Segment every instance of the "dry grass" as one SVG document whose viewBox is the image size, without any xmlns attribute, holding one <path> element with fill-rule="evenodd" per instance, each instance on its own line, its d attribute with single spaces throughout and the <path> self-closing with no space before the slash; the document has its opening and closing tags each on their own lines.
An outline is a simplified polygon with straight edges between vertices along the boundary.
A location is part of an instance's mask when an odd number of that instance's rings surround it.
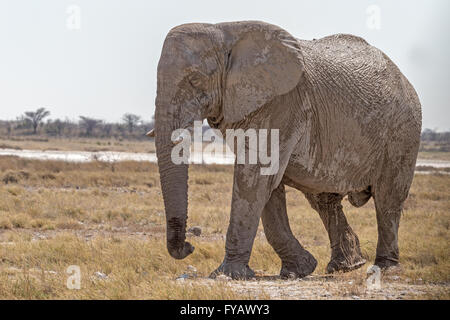
<svg viewBox="0 0 450 320">
<path fill-rule="evenodd" d="M 450 161 L 450 152 L 446 152 L 430 151 L 420 151 L 418 157 L 419 159 L 430 160 L 441 160 Z"/>
<path fill-rule="evenodd" d="M 216 165 L 208 166 L 190 166 L 189 226 L 200 225 L 203 231 L 200 237 L 188 236 L 197 250 L 182 262 L 170 258 L 165 247 L 165 216 L 156 165 L 142 162 L 122 162 L 111 164 L 98 162 L 86 163 L 71 163 L 22 159 L 15 157 L 0 157 L 0 298 L 25 299 L 60 299 L 70 298 L 93 299 L 129 298 L 188 299 L 217 299 L 278 297 L 269 292 L 271 287 L 279 287 L 280 292 L 291 292 L 294 297 L 309 298 L 298 293 L 299 282 L 272 281 L 266 287 L 264 282 L 236 282 L 231 286 L 227 283 L 202 279 L 220 264 L 224 254 L 224 236 L 227 230 L 232 186 L 232 167 Z M 416 175 L 402 218 L 399 237 L 403 270 L 398 274 L 400 285 L 437 289 L 426 289 L 421 297 L 449 299 L 450 268 L 449 249 L 450 203 L 450 175 Z M 353 272 L 335 276 L 331 282 L 322 276 L 330 254 L 328 237 L 317 213 L 313 211 L 301 193 L 287 187 L 288 210 L 293 231 L 299 240 L 320 262 L 313 276 L 317 278 L 317 282 L 303 282 L 302 292 L 308 292 L 310 285 L 313 298 L 322 298 L 318 290 L 325 290 L 335 298 L 343 298 L 365 294 L 365 268 Z M 369 261 L 373 261 L 377 239 L 375 214 L 372 200 L 362 208 L 356 209 L 345 200 L 344 209 L 350 224 L 359 236 L 363 253 Z M 280 261 L 266 241 L 260 225 L 249 265 L 261 275 L 266 276 L 279 274 Z M 80 265 L 82 277 L 82 290 L 66 289 L 66 270 L 69 265 Z M 188 265 L 196 266 L 200 280 L 175 281 L 176 277 L 185 272 Z M 97 271 L 108 275 L 104 280 L 94 275 Z M 260 289 L 252 289 L 256 283 Z"/>
<path fill-rule="evenodd" d="M 51 138 L 45 137 L 41 138 L 37 137 L 18 137 L 13 139 L 4 137 L 0 137 L 0 148 L 22 150 L 42 150 L 75 151 L 88 151 L 92 152 L 107 151 L 130 152 L 155 152 L 155 149 L 153 140 L 145 139 L 141 141 L 133 140 L 110 139 L 94 138 L 75 138 L 71 139 L 63 138 Z"/>
</svg>

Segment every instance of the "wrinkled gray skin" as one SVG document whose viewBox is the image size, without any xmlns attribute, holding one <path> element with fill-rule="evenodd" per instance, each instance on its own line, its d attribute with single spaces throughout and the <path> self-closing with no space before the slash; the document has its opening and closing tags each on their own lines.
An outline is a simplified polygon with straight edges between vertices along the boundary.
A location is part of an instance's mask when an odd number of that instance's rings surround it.
<svg viewBox="0 0 450 320">
<path fill-rule="evenodd" d="M 280 169 L 276 175 L 260 175 L 260 164 L 235 164 L 230 223 L 227 233 L 225 258 L 212 277 L 221 272 L 236 278 L 251 278 L 254 274 L 248 264 L 258 225 L 261 217 L 267 239 L 282 260 L 281 277 L 303 277 L 313 272 L 317 264 L 314 258 L 297 240 L 291 232 L 286 211 L 285 184 L 303 192 L 312 206 L 319 214 L 329 235 L 332 252 L 327 272 L 352 270 L 366 263 L 361 255 L 358 238 L 346 220 L 341 203 L 345 195 L 355 207 L 363 206 L 372 196 L 375 202 L 378 227 L 378 239 L 375 264 L 383 268 L 398 265 L 398 230 L 401 211 L 412 181 L 418 149 L 421 126 L 421 108 L 416 92 L 394 63 L 384 54 L 359 37 L 341 34 L 310 41 L 299 40 L 277 26 L 261 22 L 245 21 L 216 24 L 186 24 L 172 29 L 166 37 L 158 67 L 155 132 L 158 161 L 167 222 L 167 248 L 173 258 L 182 259 L 195 250 L 186 240 L 188 166 L 173 164 L 170 157 L 172 147 L 171 136 L 172 130 L 191 127 L 194 120 L 207 119 L 211 126 L 224 132 L 228 128 L 256 128 L 279 129 L 280 143 Z"/>
</svg>

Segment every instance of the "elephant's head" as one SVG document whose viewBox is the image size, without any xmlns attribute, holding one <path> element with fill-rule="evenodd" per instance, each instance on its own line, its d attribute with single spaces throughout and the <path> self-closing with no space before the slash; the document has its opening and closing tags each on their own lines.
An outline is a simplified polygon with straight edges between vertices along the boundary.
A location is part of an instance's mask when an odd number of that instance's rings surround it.
<svg viewBox="0 0 450 320">
<path fill-rule="evenodd" d="M 173 131 L 181 128 L 188 129 L 192 127 L 194 121 L 207 118 L 210 124 L 229 124 L 237 122 L 263 106 L 275 97 L 286 93 L 296 87 L 304 72 L 302 56 L 296 39 L 284 30 L 276 26 L 260 22 L 236 22 L 216 24 L 189 24 L 179 26 L 171 30 L 165 39 L 157 72 L 157 90 L 155 122 L 156 146 L 162 191 L 165 205 L 167 229 L 167 248 L 172 257 L 181 260 L 195 250 L 186 240 L 185 233 L 187 217 L 187 191 L 188 169 L 186 164 L 175 165 L 171 160 L 171 152 L 173 145 L 171 137 Z"/>
</svg>

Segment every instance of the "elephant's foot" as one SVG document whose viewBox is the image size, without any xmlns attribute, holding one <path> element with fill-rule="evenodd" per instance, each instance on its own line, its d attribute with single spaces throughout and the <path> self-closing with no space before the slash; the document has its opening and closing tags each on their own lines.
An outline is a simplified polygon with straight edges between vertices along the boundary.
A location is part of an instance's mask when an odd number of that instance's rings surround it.
<svg viewBox="0 0 450 320">
<path fill-rule="evenodd" d="M 210 278 L 215 279 L 218 275 L 223 274 L 228 276 L 235 280 L 247 280 L 253 278 L 254 278 L 255 274 L 253 270 L 246 264 L 240 263 L 231 263 L 223 262 L 215 271 L 211 273 Z"/>
<path fill-rule="evenodd" d="M 380 269 L 385 270 L 393 270 L 400 269 L 400 267 L 399 263 L 397 259 L 391 259 L 383 257 L 376 257 L 375 262 L 374 264 L 378 266 Z"/>
<path fill-rule="evenodd" d="M 306 250 L 302 248 L 302 251 L 294 256 L 282 260 L 282 267 L 280 273 L 281 278 L 285 279 L 294 278 L 301 278 L 305 277 L 310 274 L 314 271 L 317 265 L 317 260 Z"/>
<path fill-rule="evenodd" d="M 344 232 L 341 235 L 338 243 L 332 247 L 332 253 L 330 261 L 326 268 L 326 273 L 344 272 L 348 272 L 359 268 L 363 266 L 367 261 L 362 257 L 361 251 L 359 246 L 359 242 L 358 238 L 354 232 L 351 229 Z"/>
<path fill-rule="evenodd" d="M 341 257 L 343 258 L 335 258 L 331 260 L 328 264 L 326 268 L 326 273 L 331 274 L 329 273 L 342 272 L 348 272 L 357 269 L 361 267 L 366 263 L 365 259 L 358 255 L 355 256 L 350 258 Z"/>
</svg>

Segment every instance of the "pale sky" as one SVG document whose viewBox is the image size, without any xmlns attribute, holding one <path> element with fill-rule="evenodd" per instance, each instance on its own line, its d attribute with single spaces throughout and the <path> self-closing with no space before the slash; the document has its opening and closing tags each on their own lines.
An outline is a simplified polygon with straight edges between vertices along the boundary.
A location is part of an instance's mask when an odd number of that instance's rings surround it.
<svg viewBox="0 0 450 320">
<path fill-rule="evenodd" d="M 171 0 L 70 0 L 0 0 L 0 119 L 14 119 L 23 112 L 43 107 L 51 111 L 51 118 L 63 118 L 78 119 L 79 114 L 117 122 L 125 112 L 132 112 L 149 121 L 153 115 L 156 90 L 156 69 L 165 35 L 173 26 L 190 22 L 204 22 L 211 23 L 242 20 L 261 20 L 281 26 L 296 37 L 303 39 L 317 38 L 336 33 L 349 33 L 363 37 L 371 44 L 383 50 L 399 67 L 416 89 L 421 100 L 423 111 L 423 127 L 450 131 L 450 61 L 449 22 L 450 0 L 417 1 L 361 0 L 336 1 L 230 0 L 224 1 L 202 0 L 177 1 Z M 76 17 L 78 8 L 80 12 L 79 26 Z M 379 19 L 373 13 L 379 9 Z"/>
</svg>

